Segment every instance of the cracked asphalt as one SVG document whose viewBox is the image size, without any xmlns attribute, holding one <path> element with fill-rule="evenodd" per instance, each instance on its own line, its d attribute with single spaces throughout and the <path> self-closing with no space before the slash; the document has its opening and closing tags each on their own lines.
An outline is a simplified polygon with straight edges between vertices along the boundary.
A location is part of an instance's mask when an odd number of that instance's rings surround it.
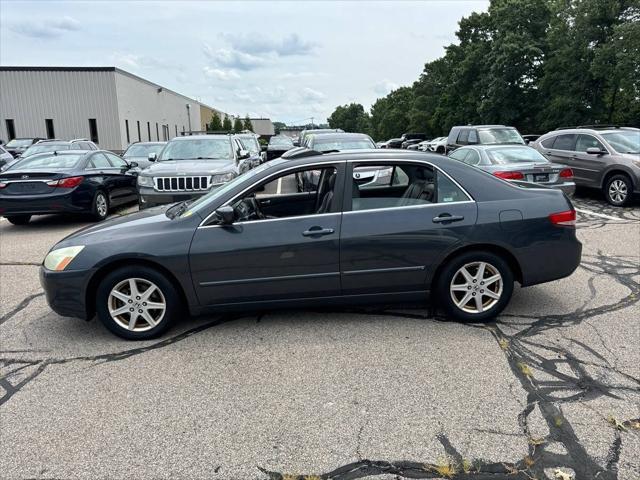
<svg viewBox="0 0 640 480">
<path fill-rule="evenodd" d="M 186 319 L 162 338 L 146 342 L 127 342 L 110 335 L 101 324 L 57 316 L 47 307 L 38 282 L 38 267 L 50 245 L 86 223 L 82 218 L 40 217 L 21 228 L 0 219 L 0 478 L 274 479 L 448 478 L 459 479 L 640 479 L 640 203 L 625 209 L 610 208 L 595 194 L 580 191 L 574 203 L 579 212 L 578 234 L 584 245 L 582 266 L 568 279 L 515 291 L 510 305 L 495 323 L 467 325 L 446 321 L 426 305 L 376 306 L 355 309 L 278 311 Z"/>
</svg>

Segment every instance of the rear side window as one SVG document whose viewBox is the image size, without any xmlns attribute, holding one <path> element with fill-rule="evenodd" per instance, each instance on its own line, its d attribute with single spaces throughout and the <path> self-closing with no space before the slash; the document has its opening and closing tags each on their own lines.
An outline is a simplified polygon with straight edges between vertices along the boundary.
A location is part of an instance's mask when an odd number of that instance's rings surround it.
<svg viewBox="0 0 640 480">
<path fill-rule="evenodd" d="M 586 152 L 588 148 L 598 148 L 602 151 L 606 150 L 601 143 L 597 139 L 591 135 L 580 134 L 577 139 L 576 146 L 575 150 L 579 152 Z"/>
<path fill-rule="evenodd" d="M 127 162 L 121 158 L 114 154 L 110 153 L 103 153 L 108 159 L 111 164 L 115 167 L 119 168 L 123 168 L 128 166 Z"/>
<path fill-rule="evenodd" d="M 557 137 L 551 137 L 542 141 L 541 144 L 544 148 L 549 148 L 549 149 L 553 147 L 554 142 Z"/>
<path fill-rule="evenodd" d="M 452 158 L 459 161 L 464 162 L 470 150 L 466 149 L 458 149 L 449 155 L 451 159 Z"/>
<path fill-rule="evenodd" d="M 90 168 L 112 168 L 112 166 L 106 157 L 100 153 L 92 155 L 87 166 Z"/>
<path fill-rule="evenodd" d="M 573 134 L 565 134 L 557 136 L 553 145 L 553 149 L 560 150 L 573 151 L 575 146 L 576 140 L 577 135 Z"/>
<path fill-rule="evenodd" d="M 469 150 L 469 152 L 465 159 L 464 158 L 463 162 L 469 165 L 478 165 L 480 162 L 480 158 L 479 154 L 475 151 L 473 150 Z"/>
</svg>

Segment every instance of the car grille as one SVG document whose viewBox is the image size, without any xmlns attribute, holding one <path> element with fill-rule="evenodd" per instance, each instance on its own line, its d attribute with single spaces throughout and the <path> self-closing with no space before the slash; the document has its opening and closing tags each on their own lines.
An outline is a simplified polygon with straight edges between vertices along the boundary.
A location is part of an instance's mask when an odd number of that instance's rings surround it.
<svg viewBox="0 0 640 480">
<path fill-rule="evenodd" d="M 160 191 L 203 191 L 209 189 L 211 177 L 207 176 L 182 176 L 178 177 L 157 177 L 154 179 L 155 183 L 155 190 Z"/>
</svg>

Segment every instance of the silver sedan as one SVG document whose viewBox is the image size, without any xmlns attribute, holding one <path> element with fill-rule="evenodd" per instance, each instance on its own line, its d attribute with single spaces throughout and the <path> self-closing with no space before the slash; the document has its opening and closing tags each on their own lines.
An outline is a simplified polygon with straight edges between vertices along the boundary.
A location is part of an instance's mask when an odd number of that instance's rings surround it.
<svg viewBox="0 0 640 480">
<path fill-rule="evenodd" d="M 551 162 L 535 149 L 524 145 L 474 145 L 459 148 L 452 152 L 449 157 L 484 170 L 493 175 L 506 180 L 518 181 L 561 190 L 568 195 L 573 195 L 575 188 L 572 170 L 563 165 Z"/>
</svg>

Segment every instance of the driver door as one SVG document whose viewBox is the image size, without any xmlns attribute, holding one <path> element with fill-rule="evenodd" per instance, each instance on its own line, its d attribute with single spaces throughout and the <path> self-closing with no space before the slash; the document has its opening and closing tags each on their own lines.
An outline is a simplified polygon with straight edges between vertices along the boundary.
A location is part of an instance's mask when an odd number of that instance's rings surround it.
<svg viewBox="0 0 640 480">
<path fill-rule="evenodd" d="M 324 172 L 326 180 L 315 192 L 299 192 L 295 181 L 289 181 L 295 170 L 289 170 L 259 183 L 246 193 L 230 202 L 238 215 L 245 215 L 229 225 L 222 225 L 217 222 L 199 227 L 194 236 L 190 252 L 190 262 L 193 281 L 200 303 L 205 306 L 340 295 L 339 250 L 342 193 L 345 164 L 338 163 L 307 166 L 298 170 L 319 169 L 335 172 L 332 183 Z M 245 201 L 265 208 L 259 219 L 238 204 Z"/>
</svg>

